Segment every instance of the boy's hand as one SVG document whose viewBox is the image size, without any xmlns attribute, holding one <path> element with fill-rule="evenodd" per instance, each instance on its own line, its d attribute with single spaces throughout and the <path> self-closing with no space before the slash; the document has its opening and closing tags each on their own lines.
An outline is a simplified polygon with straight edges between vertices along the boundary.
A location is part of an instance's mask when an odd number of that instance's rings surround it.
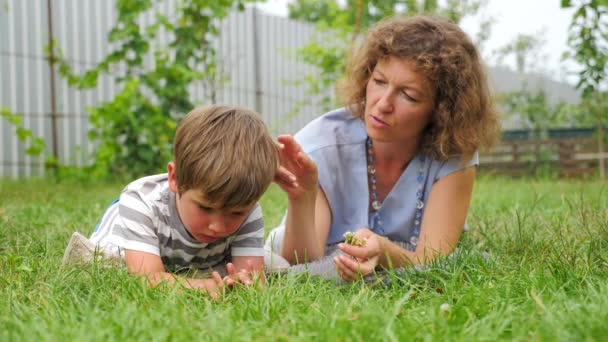
<svg viewBox="0 0 608 342">
<path fill-rule="evenodd" d="M 362 246 L 351 245 L 346 243 L 340 243 L 337 247 L 345 254 L 334 257 L 334 263 L 339 274 L 344 280 L 353 281 L 373 272 L 378 265 L 381 252 L 381 248 L 380 237 L 365 227 L 357 231 L 354 235 L 355 240 L 364 241 Z"/>
<path fill-rule="evenodd" d="M 303 152 L 300 146 L 291 135 L 283 135 L 278 137 L 279 144 L 277 148 L 280 158 L 280 165 L 274 180 L 287 194 L 290 199 L 297 199 L 308 193 L 316 194 L 315 192 L 318 186 L 318 175 L 316 166 L 310 157 Z"/>
<path fill-rule="evenodd" d="M 248 286 L 252 285 L 253 281 L 251 276 L 250 271 L 244 269 L 237 272 L 236 269 L 232 263 L 227 263 L 226 267 L 227 275 L 223 279 L 227 286 L 233 286 L 239 283 L 244 284 L 242 285 Z"/>
<path fill-rule="evenodd" d="M 212 272 L 212 279 L 201 279 L 195 282 L 194 286 L 204 289 L 215 301 L 219 301 L 220 297 L 223 293 L 224 287 L 227 285 L 218 272 Z"/>
<path fill-rule="evenodd" d="M 252 263 L 248 261 L 247 264 L 247 268 L 237 271 L 235 267 L 232 263 L 227 263 L 226 267 L 228 275 L 223 278 L 224 283 L 228 286 L 233 286 L 238 283 L 242 284 L 246 286 L 252 286 L 259 279 L 260 275 L 258 271 L 254 269 Z"/>
</svg>

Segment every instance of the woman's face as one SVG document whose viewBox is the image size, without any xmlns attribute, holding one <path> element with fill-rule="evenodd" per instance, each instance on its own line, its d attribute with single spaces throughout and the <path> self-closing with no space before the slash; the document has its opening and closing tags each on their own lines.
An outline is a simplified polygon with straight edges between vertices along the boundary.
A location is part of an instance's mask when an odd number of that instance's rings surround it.
<svg viewBox="0 0 608 342">
<path fill-rule="evenodd" d="M 413 62 L 395 57 L 389 57 L 378 61 L 366 86 L 366 100 L 364 116 L 367 134 L 374 140 L 381 142 L 390 142 L 419 143 L 423 132 L 430 120 L 434 106 L 434 96 L 430 85 L 425 76 L 415 70 Z"/>
</svg>

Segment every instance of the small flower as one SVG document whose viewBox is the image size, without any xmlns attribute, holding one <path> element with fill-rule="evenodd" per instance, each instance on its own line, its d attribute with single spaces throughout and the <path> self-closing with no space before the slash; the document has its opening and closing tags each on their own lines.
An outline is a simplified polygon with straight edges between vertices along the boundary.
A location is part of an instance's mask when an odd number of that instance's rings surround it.
<svg viewBox="0 0 608 342">
<path fill-rule="evenodd" d="M 363 246 L 366 244 L 366 240 L 357 238 L 355 235 L 355 233 L 349 231 L 345 233 L 344 232 L 343 236 L 345 239 L 345 243 L 350 245 L 357 246 Z"/>
<path fill-rule="evenodd" d="M 439 310 L 442 315 L 447 315 L 449 313 L 450 309 L 450 305 L 447 303 L 443 303 L 442 305 L 441 303 Z"/>
</svg>

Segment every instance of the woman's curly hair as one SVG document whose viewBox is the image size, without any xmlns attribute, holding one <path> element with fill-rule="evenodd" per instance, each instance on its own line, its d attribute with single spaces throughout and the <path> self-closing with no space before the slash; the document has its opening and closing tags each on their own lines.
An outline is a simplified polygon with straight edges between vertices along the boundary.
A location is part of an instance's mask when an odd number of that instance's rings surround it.
<svg viewBox="0 0 608 342">
<path fill-rule="evenodd" d="M 370 29 L 359 47 L 350 57 L 345 76 L 338 88 L 340 98 L 354 115 L 363 118 L 366 98 L 366 86 L 378 61 L 390 56 L 415 62 L 417 71 L 425 75 L 434 92 L 435 105 L 430 122 L 423 134 L 421 150 L 439 160 L 445 160 L 454 155 L 461 155 L 463 159 L 470 158 L 479 147 L 489 148 L 494 144 L 499 131 L 499 120 L 491 99 L 486 74 L 477 49 L 466 34 L 455 24 L 441 17 L 420 15 L 411 17 L 391 17 L 383 20 Z"/>
</svg>

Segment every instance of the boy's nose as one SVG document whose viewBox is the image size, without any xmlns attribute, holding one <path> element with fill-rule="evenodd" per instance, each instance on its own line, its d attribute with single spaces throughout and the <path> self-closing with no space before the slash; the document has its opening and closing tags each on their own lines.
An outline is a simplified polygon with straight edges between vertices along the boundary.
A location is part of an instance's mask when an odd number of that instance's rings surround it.
<svg viewBox="0 0 608 342">
<path fill-rule="evenodd" d="M 212 218 L 209 227 L 210 230 L 215 233 L 220 233 L 224 231 L 225 223 L 222 215 L 213 215 L 216 216 Z"/>
</svg>

